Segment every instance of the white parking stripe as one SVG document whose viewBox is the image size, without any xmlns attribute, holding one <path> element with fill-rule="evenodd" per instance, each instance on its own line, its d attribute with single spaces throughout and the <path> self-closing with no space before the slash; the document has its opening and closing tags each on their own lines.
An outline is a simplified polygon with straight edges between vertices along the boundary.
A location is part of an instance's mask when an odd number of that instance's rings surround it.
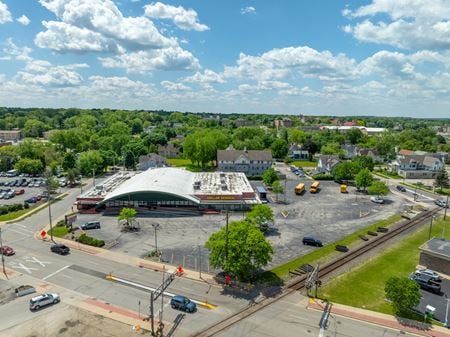
<svg viewBox="0 0 450 337">
<path fill-rule="evenodd" d="M 66 266 L 48 275 L 42 279 L 44 281 L 53 276 L 66 269 L 70 267 L 72 265 L 66 265 Z"/>
<path fill-rule="evenodd" d="M 12 225 L 17 226 L 22 228 L 22 230 L 24 230 L 30 233 L 34 233 L 34 231 L 30 230 L 24 225 L 17 223 L 13 223 L 9 224 Z"/>
<path fill-rule="evenodd" d="M 5 228 L 3 231 L 5 232 L 10 231 L 14 232 L 18 234 L 24 235 L 28 237 L 31 234 L 29 233 L 25 233 L 18 230 L 13 229 L 9 227 Z"/>
</svg>

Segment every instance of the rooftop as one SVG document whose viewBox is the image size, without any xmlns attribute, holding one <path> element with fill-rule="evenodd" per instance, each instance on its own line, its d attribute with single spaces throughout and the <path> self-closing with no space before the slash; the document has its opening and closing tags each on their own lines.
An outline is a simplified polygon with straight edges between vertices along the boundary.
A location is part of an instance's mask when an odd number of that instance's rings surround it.
<svg viewBox="0 0 450 337">
<path fill-rule="evenodd" d="M 423 251 L 425 251 L 438 256 L 445 259 L 450 259 L 450 241 L 442 238 L 434 238 L 423 244 L 420 248 Z"/>
</svg>

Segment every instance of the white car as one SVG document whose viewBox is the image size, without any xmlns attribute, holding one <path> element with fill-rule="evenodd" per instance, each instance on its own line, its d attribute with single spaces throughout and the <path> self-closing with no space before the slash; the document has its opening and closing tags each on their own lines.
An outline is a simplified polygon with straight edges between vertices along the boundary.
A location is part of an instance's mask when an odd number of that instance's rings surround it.
<svg viewBox="0 0 450 337">
<path fill-rule="evenodd" d="M 43 307 L 47 306 L 51 304 L 56 304 L 60 302 L 60 298 L 59 294 L 53 293 L 45 293 L 38 296 L 31 298 L 29 304 L 30 310 L 38 310 Z"/>
<path fill-rule="evenodd" d="M 426 276 L 438 282 L 442 281 L 442 279 L 438 273 L 432 270 L 428 269 L 417 269 L 414 274 L 417 275 L 421 275 Z"/>
<path fill-rule="evenodd" d="M 373 196 L 375 197 L 371 197 L 370 200 L 375 203 L 382 204 L 384 203 L 384 199 L 383 198 L 378 196 Z"/>
</svg>

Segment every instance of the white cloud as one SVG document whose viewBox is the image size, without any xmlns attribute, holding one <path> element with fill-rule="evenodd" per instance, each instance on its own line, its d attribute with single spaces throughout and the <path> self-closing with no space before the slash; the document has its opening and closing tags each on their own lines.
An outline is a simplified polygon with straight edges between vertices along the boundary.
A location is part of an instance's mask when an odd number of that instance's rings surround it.
<svg viewBox="0 0 450 337">
<path fill-rule="evenodd" d="M 31 60 L 31 57 L 28 55 L 31 53 L 32 49 L 28 47 L 19 47 L 13 42 L 12 38 L 8 38 L 6 41 L 6 46 L 2 51 L 5 56 L 2 56 L 0 59 L 6 60 L 10 60 L 13 59 L 21 61 L 26 61 L 24 62 Z"/>
<path fill-rule="evenodd" d="M 200 68 L 198 60 L 188 51 L 184 50 L 179 47 L 170 47 L 165 49 L 141 51 L 123 54 L 113 57 L 99 58 L 104 68 L 125 68 L 130 73 L 143 73 L 152 70 L 195 70 Z"/>
<path fill-rule="evenodd" d="M 116 67 L 124 68 L 129 72 L 143 72 L 154 69 L 167 70 L 187 70 L 196 69 L 200 67 L 197 59 L 188 51 L 181 48 L 176 38 L 172 37 L 167 37 L 160 33 L 152 21 L 145 17 L 124 17 L 115 4 L 110 0 L 38 0 L 42 5 L 54 13 L 62 21 L 53 21 L 43 22 L 46 30 L 37 34 L 35 44 L 42 48 L 49 48 L 58 52 L 105 52 L 115 54 L 114 56 L 100 58 L 104 67 Z M 190 15 L 192 19 L 192 12 L 186 11 Z"/>
<path fill-rule="evenodd" d="M 10 12 L 8 9 L 7 5 L 1 1 L 0 2 L 0 24 L 3 24 L 8 22 L 12 22 L 12 17 Z"/>
<path fill-rule="evenodd" d="M 192 9 L 186 9 L 181 6 L 176 7 L 174 6 L 164 4 L 160 2 L 157 2 L 144 6 L 145 11 L 145 15 L 151 18 L 158 19 L 168 19 L 173 21 L 176 26 L 184 30 L 191 30 L 202 31 L 209 30 L 208 26 L 204 24 L 201 24 L 198 20 L 197 12 Z"/>
<path fill-rule="evenodd" d="M 190 91 L 193 89 L 187 86 L 182 83 L 176 83 L 169 81 L 162 81 L 161 84 L 166 90 L 171 91 Z"/>
<path fill-rule="evenodd" d="M 26 26 L 30 23 L 30 19 L 27 16 L 23 15 L 18 18 L 17 19 L 18 22 L 25 26 Z"/>
<path fill-rule="evenodd" d="M 343 10 L 343 14 L 350 19 L 367 18 L 362 21 L 354 25 L 348 25 L 343 28 L 345 32 L 352 34 L 355 38 L 361 41 L 388 44 L 397 47 L 408 49 L 450 49 L 450 7 L 448 1 L 444 0 L 373 0 L 370 4 L 359 8 L 353 11 L 347 8 Z M 389 19 L 380 20 L 378 17 L 386 13 Z M 376 16 L 379 21 L 375 22 L 373 18 Z"/>
<path fill-rule="evenodd" d="M 240 13 L 244 15 L 245 14 L 255 14 L 256 12 L 256 8 L 252 6 L 249 6 L 241 8 Z"/>
<path fill-rule="evenodd" d="M 208 85 L 215 83 L 225 83 L 225 81 L 222 74 L 219 74 L 211 70 L 207 69 L 202 73 L 197 71 L 194 75 L 185 78 L 182 82 L 188 82 L 197 83 L 201 85 Z"/>
</svg>

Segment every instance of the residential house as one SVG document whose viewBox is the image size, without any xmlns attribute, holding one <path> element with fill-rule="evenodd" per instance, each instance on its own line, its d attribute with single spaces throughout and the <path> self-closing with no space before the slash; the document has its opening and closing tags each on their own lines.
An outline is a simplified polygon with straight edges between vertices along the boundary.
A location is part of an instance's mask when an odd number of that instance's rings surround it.
<svg viewBox="0 0 450 337">
<path fill-rule="evenodd" d="M 159 145 L 158 148 L 158 154 L 166 158 L 175 158 L 179 156 L 179 152 L 180 152 L 179 148 L 174 146 L 172 143 L 168 143 L 167 145 Z"/>
<path fill-rule="evenodd" d="M 367 156 L 372 158 L 374 162 L 382 163 L 384 161 L 383 157 L 379 154 L 378 150 L 369 148 L 358 148 L 357 151 L 357 155 L 362 156 Z"/>
<path fill-rule="evenodd" d="M 261 176 L 266 170 L 272 166 L 272 155 L 271 151 L 263 150 L 236 150 L 231 146 L 224 150 L 217 150 L 217 163 L 219 171 L 230 172 L 242 172 L 249 176 Z"/>
<path fill-rule="evenodd" d="M 405 178 L 430 179 L 434 179 L 439 171 L 441 170 L 444 164 L 441 159 L 428 155 L 401 155 L 399 154 L 395 160 L 389 164 L 389 166 L 392 172 L 396 173 Z"/>
<path fill-rule="evenodd" d="M 4 141 L 11 141 L 16 142 L 23 138 L 21 129 L 15 129 L 13 130 L 0 130 L 0 139 L 2 139 Z"/>
<path fill-rule="evenodd" d="M 358 155 L 358 147 L 357 145 L 349 144 L 343 144 L 342 146 L 341 144 L 341 149 L 345 152 L 344 159 L 351 159 L 356 156 Z"/>
<path fill-rule="evenodd" d="M 338 164 L 340 163 L 340 161 L 339 156 L 335 155 L 317 155 L 316 157 L 318 160 L 316 171 L 318 173 L 331 173 L 332 169 Z"/>
<path fill-rule="evenodd" d="M 309 158 L 309 151 L 303 148 L 302 145 L 295 144 L 291 144 L 289 147 L 288 153 L 287 156 L 288 157 L 295 160 L 308 160 Z"/>
<path fill-rule="evenodd" d="M 138 170 L 144 171 L 150 168 L 164 167 L 167 166 L 166 159 L 163 157 L 159 155 L 154 153 L 151 153 L 147 155 L 143 155 L 139 157 Z"/>
</svg>

